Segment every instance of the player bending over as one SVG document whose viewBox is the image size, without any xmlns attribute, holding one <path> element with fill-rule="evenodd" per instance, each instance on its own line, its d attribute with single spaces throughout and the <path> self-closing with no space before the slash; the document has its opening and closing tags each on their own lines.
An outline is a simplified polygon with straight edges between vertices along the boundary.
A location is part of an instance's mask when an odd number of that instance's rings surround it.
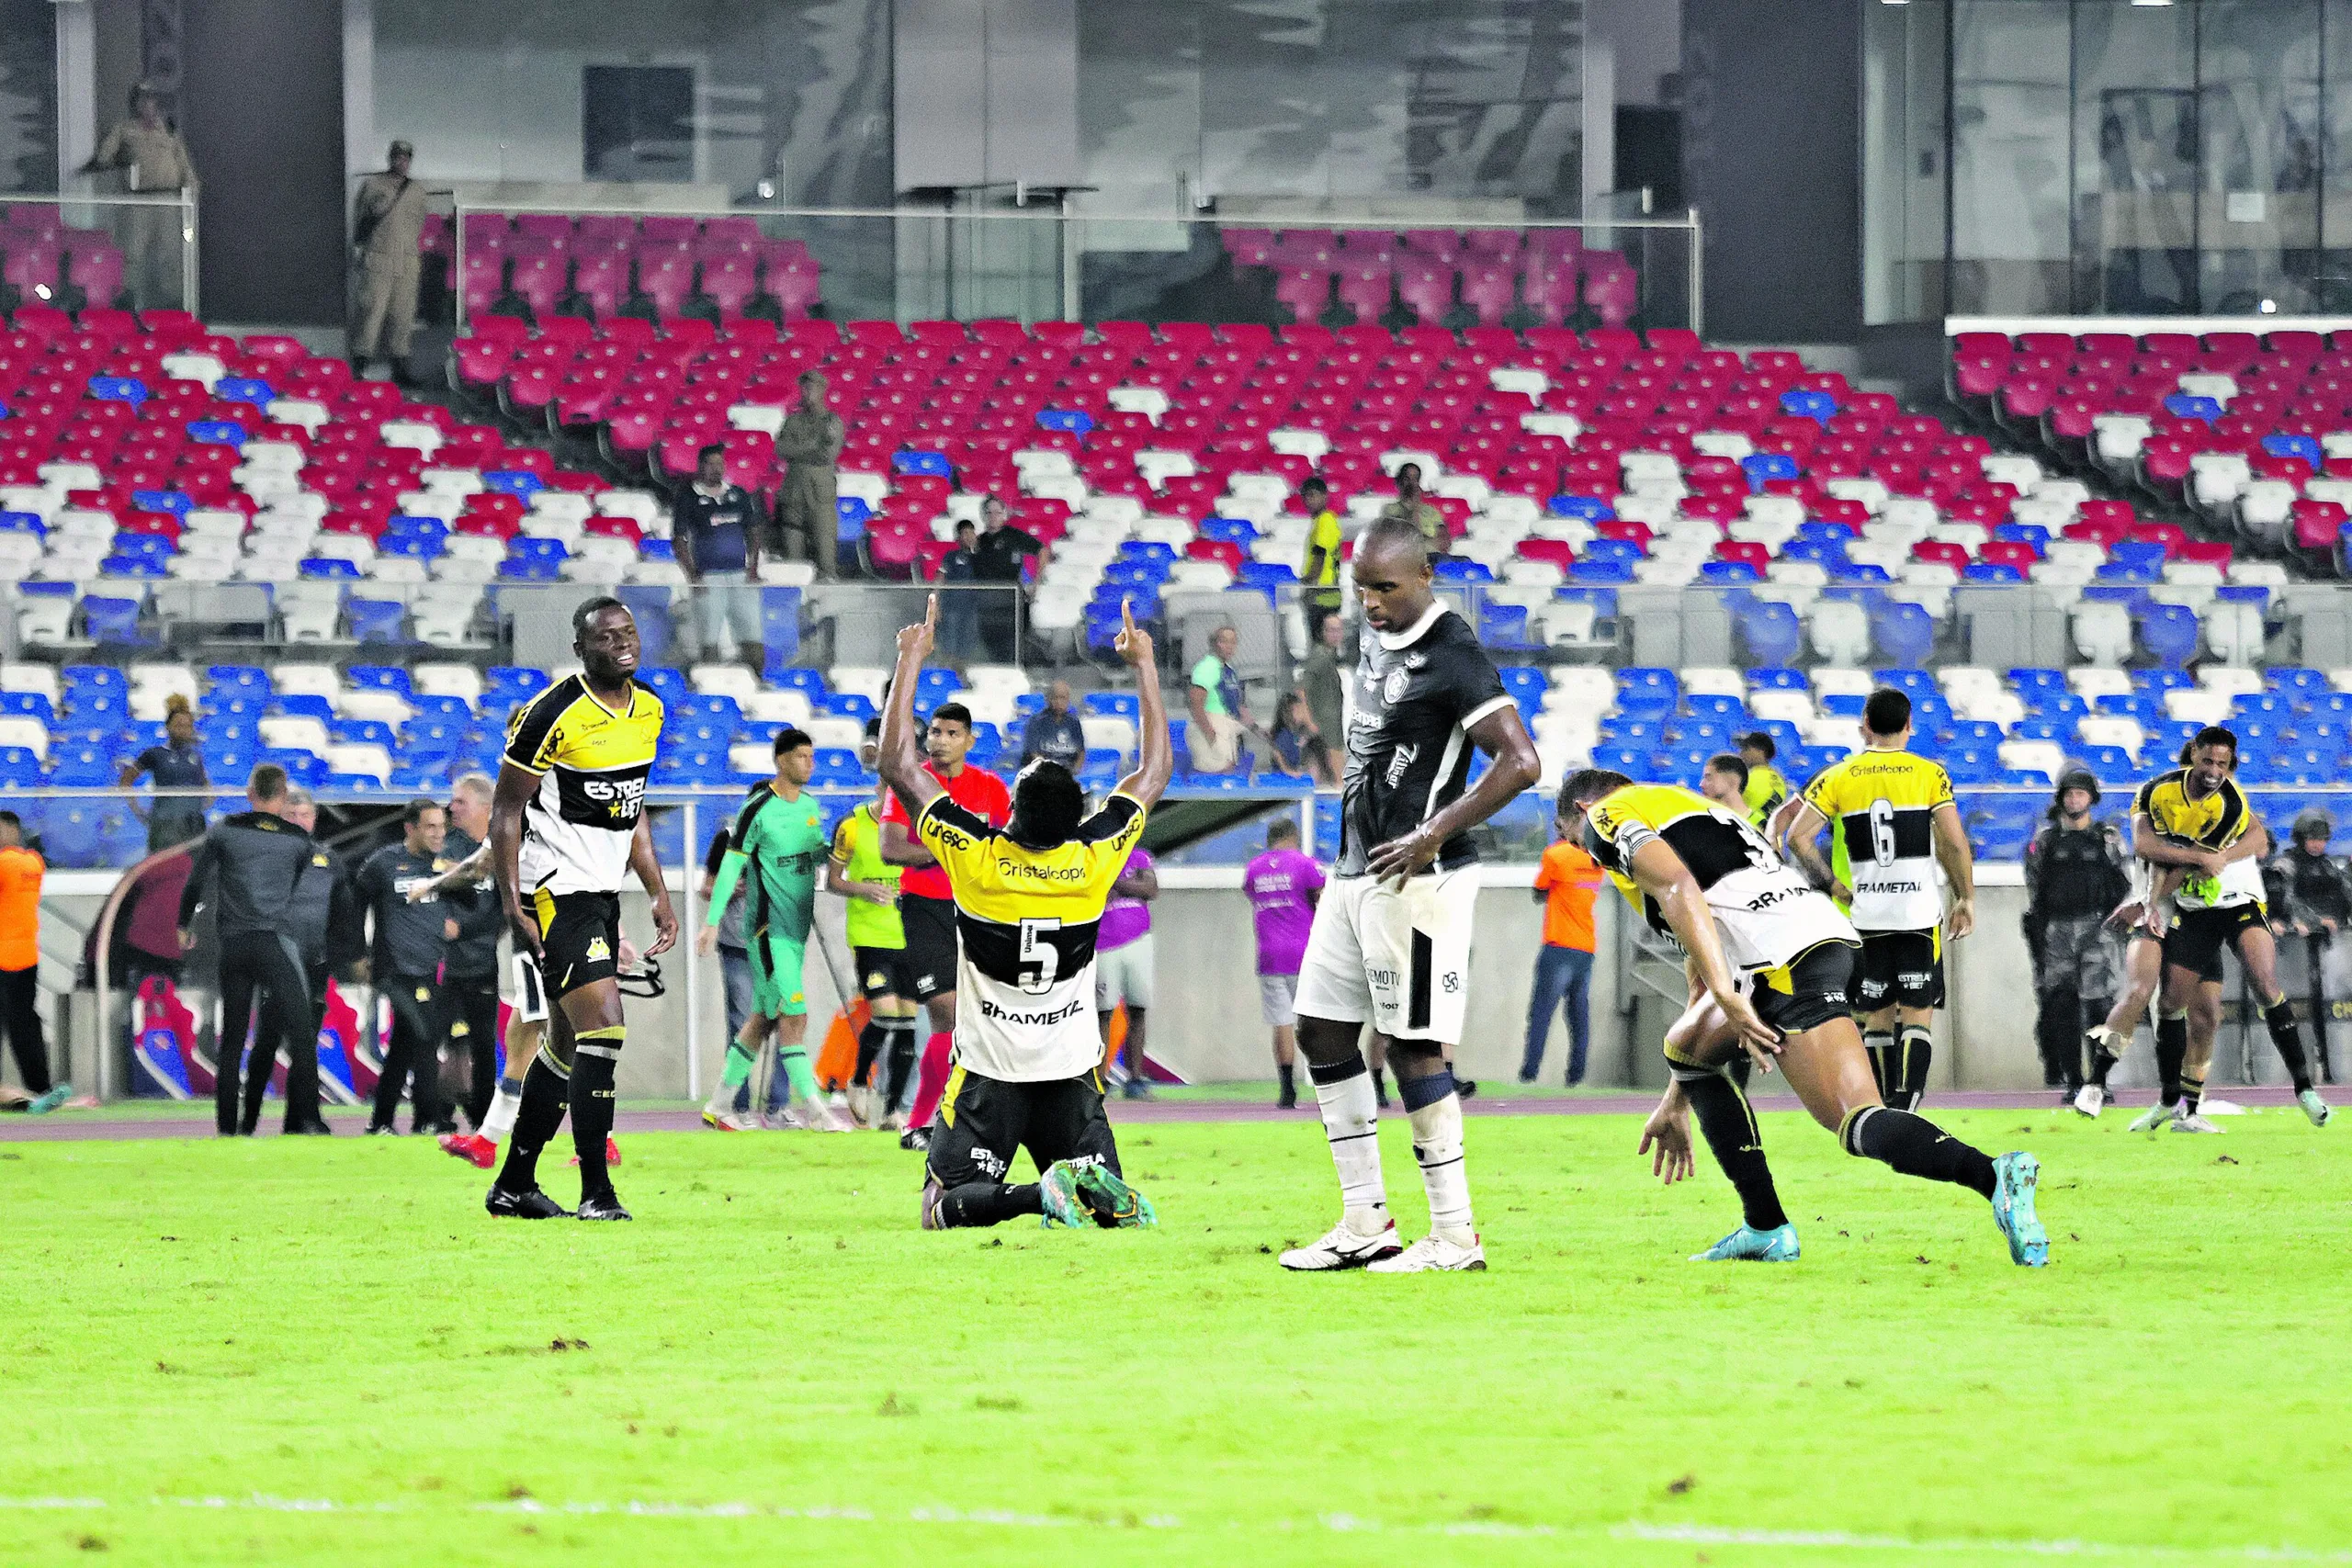
<svg viewBox="0 0 2352 1568">
<path fill-rule="evenodd" d="M 1343 1211 L 1339 1224 L 1310 1246 L 1285 1250 L 1278 1260 L 1286 1269 L 1473 1270 L 1487 1267 L 1466 1183 L 1461 1102 L 1445 1053 L 1461 1039 L 1468 993 L 1471 931 L 1479 880 L 1470 832 L 1537 780 L 1541 766 L 1518 713 L 1472 627 L 1431 593 L 1431 570 L 1424 538 L 1411 524 L 1385 519 L 1365 529 L 1354 556 L 1354 584 L 1371 631 L 1359 669 L 1342 795 L 1340 856 L 1314 917 L 1295 998 L 1297 1047 L 1307 1062 L 1339 1179 Z M 1388 1210 L 1378 1146 L 1376 1090 L 1359 1043 L 1367 1021 L 1395 1070 L 1430 1204 L 1431 1232 L 1403 1249 Z M 1495 759 L 1475 787 L 1468 777 L 1476 750 Z"/>
<path fill-rule="evenodd" d="M 827 840 L 818 802 L 804 792 L 814 770 L 813 739 L 797 728 L 780 730 L 774 743 L 775 777 L 754 787 L 736 816 L 726 852 L 707 903 L 708 914 L 697 942 L 698 953 L 711 955 L 737 882 L 749 870 L 752 878 L 743 922 L 753 991 L 752 1006 L 738 1036 L 729 1042 L 719 1082 L 702 1115 L 705 1125 L 731 1132 L 755 1126 L 757 1121 L 738 1115 L 732 1107 L 772 1033 L 802 1126 L 829 1133 L 850 1130 L 822 1098 L 806 1050 L 805 947 L 813 923 L 817 867 L 826 860 Z"/>
<path fill-rule="evenodd" d="M 951 887 L 957 938 L 953 1063 L 928 1143 L 920 1220 L 924 1229 L 989 1225 L 1027 1213 L 1066 1225 L 1136 1226 L 1156 1223 L 1149 1203 L 1121 1179 L 1116 1145 L 1103 1110 L 1102 1044 L 1093 1010 L 1097 929 L 1107 899 L 1171 773 L 1171 752 L 1151 640 L 1127 616 L 1114 648 L 1136 672 L 1141 708 L 1139 763 L 1092 817 L 1083 817 L 1084 792 L 1068 769 L 1040 758 L 1017 775 L 1008 825 L 999 829 L 957 801 L 923 762 L 913 708 L 914 693 L 935 634 L 939 605 L 933 594 L 923 624 L 901 630 L 877 766 Z M 1041 1176 L 1035 1184 L 1007 1181 L 1012 1157 L 1024 1147 Z"/>
<path fill-rule="evenodd" d="M 1767 1072 L 1778 1065 L 1805 1108 L 1850 1154 L 1878 1159 L 1902 1173 L 1965 1186 L 1989 1201 L 2014 1262 L 2035 1268 L 2047 1262 L 2047 1239 L 2035 1213 L 2036 1159 L 2022 1151 L 1991 1158 L 1917 1114 L 1883 1104 L 1848 1000 L 1860 940 L 1851 924 L 1737 816 L 1677 786 L 1636 784 L 1622 773 L 1588 768 L 1563 784 L 1557 813 L 1652 927 L 1681 944 L 1694 979 L 1692 1006 L 1668 1033 L 1670 1087 L 1644 1130 L 1641 1150 L 1657 1149 L 1654 1167 L 1669 1183 L 1691 1173 L 1687 1114 L 1696 1111 L 1702 1134 L 1743 1202 L 1745 1224 L 1697 1259 L 1793 1259 L 1798 1239 L 1779 1201 L 1736 1063 L 1744 1055 Z"/>
</svg>

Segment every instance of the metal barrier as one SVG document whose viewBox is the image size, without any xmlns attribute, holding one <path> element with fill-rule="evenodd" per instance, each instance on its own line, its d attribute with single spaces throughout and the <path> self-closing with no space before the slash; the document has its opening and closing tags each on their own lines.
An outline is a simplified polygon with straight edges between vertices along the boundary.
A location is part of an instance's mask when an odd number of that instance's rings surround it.
<svg viewBox="0 0 2352 1568">
<path fill-rule="evenodd" d="M 25 304 L 44 304 L 76 310 L 87 306 L 182 310 L 199 315 L 198 197 L 193 188 L 166 193 L 0 197 L 0 297 L 11 310 Z"/>
</svg>

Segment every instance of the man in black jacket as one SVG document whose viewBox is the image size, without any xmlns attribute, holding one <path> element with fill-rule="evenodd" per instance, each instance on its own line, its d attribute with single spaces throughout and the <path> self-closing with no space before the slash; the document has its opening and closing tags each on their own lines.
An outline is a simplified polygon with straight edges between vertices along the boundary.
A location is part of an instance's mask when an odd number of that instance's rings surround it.
<svg viewBox="0 0 2352 1568">
<path fill-rule="evenodd" d="M 2331 1010 L 2327 994 L 2326 958 L 2334 941 L 2352 921 L 2352 881 L 2344 863 L 2327 853 L 2335 829 L 2327 813 L 2313 807 L 2294 819 L 2291 841 L 2272 859 L 2266 870 L 2276 889 L 2274 906 L 2286 931 L 2300 938 L 2306 962 L 2308 1008 L 2313 1025 L 2316 1077 L 2324 1083 L 2332 1079 L 2326 1051 L 2326 1026 Z"/>
<path fill-rule="evenodd" d="M 285 1130 L 300 1134 L 320 1121 L 311 1005 L 300 942 L 292 927 L 296 889 L 319 848 L 309 833 L 287 819 L 288 781 L 284 768 L 266 763 L 254 769 L 247 788 L 248 810 L 227 817 L 207 830 L 179 904 L 179 939 L 184 951 L 196 945 L 193 923 L 199 908 L 210 904 L 216 916 L 222 1014 L 216 1052 L 216 1126 L 220 1136 L 254 1133 L 276 1056 L 282 1051 L 288 1062 Z M 248 1027 L 258 1005 L 259 1023 L 249 1064 L 243 1064 L 244 1097 L 240 1117 L 240 1072 Z"/>
<path fill-rule="evenodd" d="M 301 954 L 310 1005 L 306 1039 L 312 1043 L 296 1065 L 288 1066 L 289 1089 L 298 1070 L 315 1088 L 318 1076 L 316 1043 L 324 1027 L 330 977 L 338 973 L 349 976 L 366 955 L 364 934 L 347 863 L 328 842 L 317 840 L 317 806 L 307 788 L 288 784 L 285 819 L 314 838 L 313 851 L 288 906 L 288 927 Z M 314 1119 L 298 1131 L 317 1134 L 329 1134 L 333 1128 L 322 1119 Z"/>
<path fill-rule="evenodd" d="M 443 854 L 447 813 L 438 803 L 415 798 L 402 810 L 402 840 L 379 848 L 363 864 L 356 881 L 362 903 L 375 922 L 369 972 L 375 991 L 390 1004 L 393 1021 L 375 1093 L 369 1134 L 391 1134 L 402 1089 L 412 1080 L 412 1131 L 420 1134 L 456 1131 L 439 1100 L 439 1047 L 447 1032 L 439 979 L 447 942 L 458 929 L 449 910 L 435 895 L 411 900 L 410 889 L 432 885 L 450 865 Z"/>
<path fill-rule="evenodd" d="M 483 874 L 467 888 L 440 894 L 457 930 L 447 947 L 442 987 L 451 1041 L 462 1042 L 469 1055 L 469 1082 L 464 1108 L 469 1125 L 478 1133 L 483 1128 L 494 1094 L 497 1072 L 500 942 L 502 918 L 494 885 L 484 867 Z M 469 773 L 457 780 L 452 790 L 443 858 L 455 866 L 472 859 L 486 840 L 493 784 L 486 773 Z"/>
<path fill-rule="evenodd" d="M 2062 1088 L 2069 1103 L 2084 1082 L 2081 1043 L 2086 1023 L 2106 1018 L 2120 979 L 2117 940 L 2106 927 L 2109 915 L 2130 895 L 2129 854 L 2120 831 L 2112 824 L 2095 821 L 2090 813 L 2100 797 L 2097 778 L 2079 767 L 2062 775 L 2052 804 L 2027 847 L 2024 863 L 2028 904 L 2022 924 L 2034 967 L 2038 1010 L 2037 1036 L 2048 1085 Z"/>
</svg>

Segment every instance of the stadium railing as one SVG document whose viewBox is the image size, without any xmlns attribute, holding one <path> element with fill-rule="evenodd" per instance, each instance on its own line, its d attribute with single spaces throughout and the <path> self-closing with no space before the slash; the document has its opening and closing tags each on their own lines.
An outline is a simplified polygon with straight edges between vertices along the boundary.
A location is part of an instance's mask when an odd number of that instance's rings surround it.
<svg viewBox="0 0 2352 1568">
<path fill-rule="evenodd" d="M 75 311 L 89 308 L 200 313 L 198 196 L 192 191 L 0 197 L 0 309 L 11 312 L 28 307 Z"/>
</svg>

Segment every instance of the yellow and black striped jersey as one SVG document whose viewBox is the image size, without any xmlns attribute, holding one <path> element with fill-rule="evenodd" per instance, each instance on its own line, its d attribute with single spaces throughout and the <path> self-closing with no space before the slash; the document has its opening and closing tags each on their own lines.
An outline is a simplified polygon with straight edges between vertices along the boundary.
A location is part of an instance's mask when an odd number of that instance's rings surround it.
<svg viewBox="0 0 2352 1568">
<path fill-rule="evenodd" d="M 2216 789 L 2199 798 L 2190 794 L 2188 770 L 2174 769 L 2146 781 L 2134 796 L 2133 815 L 2145 815 L 2156 832 L 2173 843 L 2221 852 L 2242 840 L 2256 819 L 2245 795 L 2234 779 L 2224 778 Z M 2230 907 L 2263 899 L 2258 866 L 2250 859 L 2231 863 L 2218 877 L 2189 876 L 2180 885 L 2174 900 L 2182 908 Z"/>
<path fill-rule="evenodd" d="M 947 874 L 955 898 L 959 945 L 956 1059 L 978 1074 L 1002 1081 L 1046 1081 L 1077 1077 L 1100 1065 L 1103 1046 L 1094 1011 L 1096 935 L 1105 904 L 1146 824 L 1146 807 L 1131 796 L 1115 792 L 1070 840 L 1044 851 L 1027 848 L 943 793 L 931 803 L 916 824 L 916 834 Z"/>
<path fill-rule="evenodd" d="M 1821 941 L 1855 941 L 1853 929 L 1829 900 L 1779 858 L 1763 837 L 1732 811 L 1679 786 L 1634 784 L 1619 789 L 1587 808 L 1585 846 L 1655 931 L 1672 934 L 1657 905 L 1631 879 L 1629 863 L 1644 844 L 1656 838 L 1674 851 L 1702 891 L 1713 916 L 1728 963 L 1739 969 L 1778 967 Z"/>
<path fill-rule="evenodd" d="M 619 713 L 608 708 L 589 689 L 583 677 L 575 674 L 548 688 L 515 712 L 511 718 L 503 761 L 541 779 L 526 808 L 517 871 L 523 888 L 551 893 L 618 891 L 628 879 L 629 856 L 663 719 L 663 705 L 652 689 L 632 681 L 628 706 Z"/>
<path fill-rule="evenodd" d="M 1904 750 L 1864 750 L 1830 765 L 1807 786 L 1804 798 L 1840 832 L 1849 863 L 1853 925 L 1864 931 L 1923 930 L 1939 925 L 1944 909 L 1937 875 L 1933 818 L 1938 808 L 1956 803 L 1949 774 L 1940 764 Z"/>
</svg>

